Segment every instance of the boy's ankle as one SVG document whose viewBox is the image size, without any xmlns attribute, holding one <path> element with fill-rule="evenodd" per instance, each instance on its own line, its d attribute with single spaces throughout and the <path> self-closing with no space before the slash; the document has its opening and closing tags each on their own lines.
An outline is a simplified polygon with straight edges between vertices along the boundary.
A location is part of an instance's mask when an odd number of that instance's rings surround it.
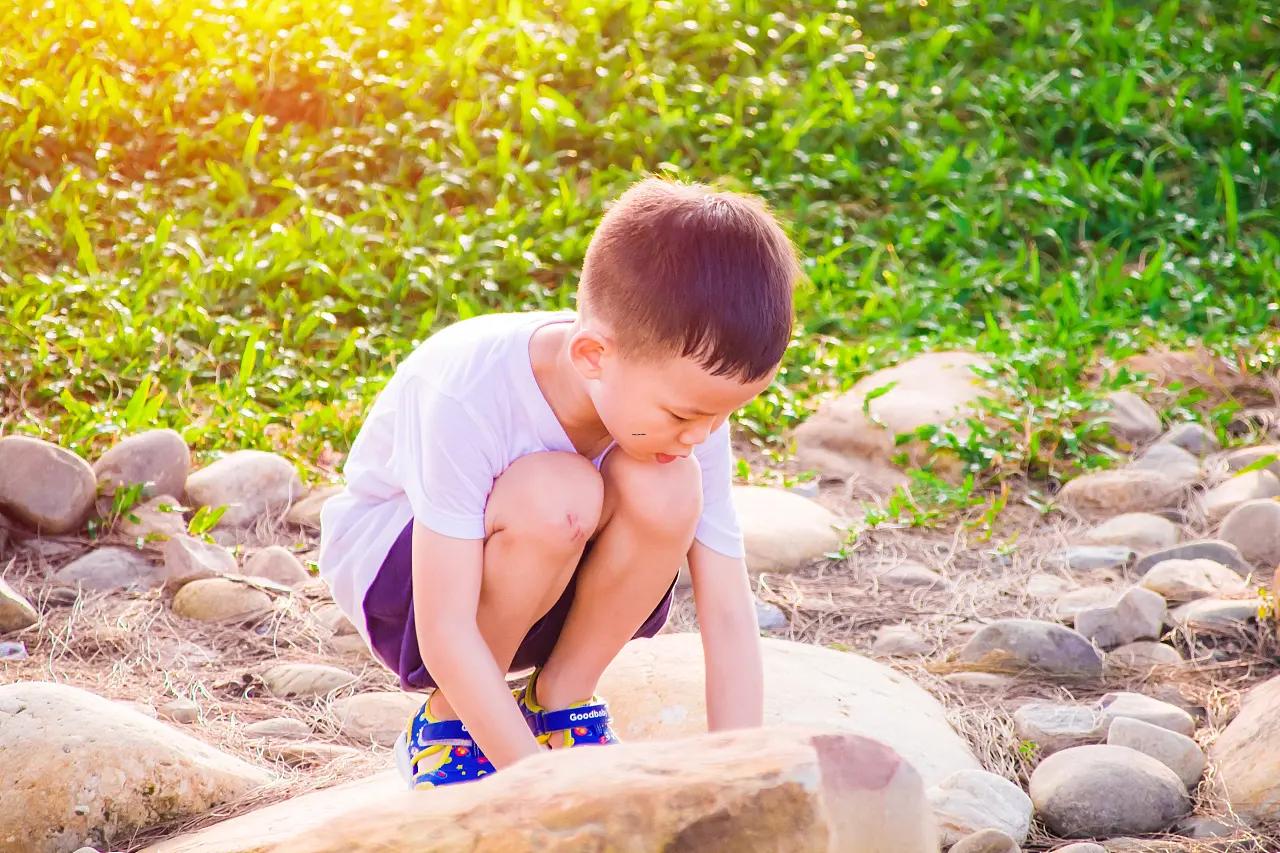
<svg viewBox="0 0 1280 853">
<path fill-rule="evenodd" d="M 453 720 L 459 718 L 443 693 L 436 689 L 429 696 L 426 701 L 426 705 L 427 711 L 431 718 L 438 720 Z"/>
</svg>

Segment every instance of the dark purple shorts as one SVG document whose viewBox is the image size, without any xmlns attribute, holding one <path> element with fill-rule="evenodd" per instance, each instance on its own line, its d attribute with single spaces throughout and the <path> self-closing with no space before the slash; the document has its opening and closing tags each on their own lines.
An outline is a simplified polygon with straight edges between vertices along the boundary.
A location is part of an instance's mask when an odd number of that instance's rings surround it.
<svg viewBox="0 0 1280 853">
<path fill-rule="evenodd" d="M 378 659 L 399 676 L 402 689 L 409 690 L 432 688 L 437 685 L 424 666 L 417 641 L 414 615 L 411 562 L 412 521 L 396 539 L 366 595 L 363 604 L 372 649 Z M 517 650 L 509 671 L 516 672 L 544 664 L 555 646 L 573 601 L 577 577 L 576 572 L 553 607 L 532 625 Z M 656 636 L 668 620 L 675 584 L 674 575 L 672 584 L 654 610 L 635 634 L 634 638 Z M 584 560 L 591 547 L 589 542 L 583 556 Z"/>
</svg>

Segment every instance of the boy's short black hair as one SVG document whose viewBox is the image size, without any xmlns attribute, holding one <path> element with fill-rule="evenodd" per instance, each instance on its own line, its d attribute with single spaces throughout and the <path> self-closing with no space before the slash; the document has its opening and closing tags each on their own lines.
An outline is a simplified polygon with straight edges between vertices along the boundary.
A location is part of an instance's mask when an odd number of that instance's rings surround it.
<svg viewBox="0 0 1280 853">
<path fill-rule="evenodd" d="M 794 247 L 762 199 L 752 195 L 714 190 L 706 185 L 649 177 L 630 187 L 605 213 L 587 248 L 578 296 L 584 318 L 598 317 L 612 328 L 623 351 L 633 355 L 675 355 L 693 358 L 714 375 L 739 377 L 746 383 L 766 377 L 779 363 L 791 337 L 794 314 L 792 295 L 801 268 Z"/>
</svg>

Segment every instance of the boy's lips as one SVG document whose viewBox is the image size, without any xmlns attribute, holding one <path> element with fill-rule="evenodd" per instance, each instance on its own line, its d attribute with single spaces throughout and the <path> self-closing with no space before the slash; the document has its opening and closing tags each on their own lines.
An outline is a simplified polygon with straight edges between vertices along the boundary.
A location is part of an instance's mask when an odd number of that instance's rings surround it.
<svg viewBox="0 0 1280 853">
<path fill-rule="evenodd" d="M 681 457 L 663 453 L 658 453 L 654 455 L 656 459 L 660 464 L 667 464 Z"/>
</svg>

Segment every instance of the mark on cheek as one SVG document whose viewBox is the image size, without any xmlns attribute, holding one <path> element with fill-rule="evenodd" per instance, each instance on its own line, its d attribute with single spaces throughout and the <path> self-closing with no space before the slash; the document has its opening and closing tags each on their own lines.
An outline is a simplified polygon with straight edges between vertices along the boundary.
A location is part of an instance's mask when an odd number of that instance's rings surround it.
<svg viewBox="0 0 1280 853">
<path fill-rule="evenodd" d="M 632 433 L 634 434 L 630 434 L 634 437 L 643 437 L 647 435 L 644 433 Z"/>
</svg>

